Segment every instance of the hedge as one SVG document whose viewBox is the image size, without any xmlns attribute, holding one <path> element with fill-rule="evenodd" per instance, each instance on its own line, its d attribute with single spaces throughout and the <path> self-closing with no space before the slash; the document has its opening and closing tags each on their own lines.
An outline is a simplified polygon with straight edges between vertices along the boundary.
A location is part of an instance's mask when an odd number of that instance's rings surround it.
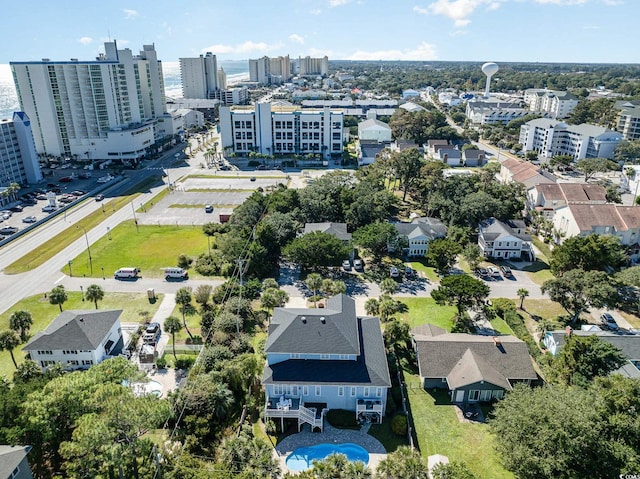
<svg viewBox="0 0 640 479">
<path fill-rule="evenodd" d="M 534 339 L 527 329 L 521 316 L 515 311 L 506 311 L 503 318 L 517 337 L 526 343 L 532 357 L 533 357 L 537 360 L 542 354 Z"/>
</svg>

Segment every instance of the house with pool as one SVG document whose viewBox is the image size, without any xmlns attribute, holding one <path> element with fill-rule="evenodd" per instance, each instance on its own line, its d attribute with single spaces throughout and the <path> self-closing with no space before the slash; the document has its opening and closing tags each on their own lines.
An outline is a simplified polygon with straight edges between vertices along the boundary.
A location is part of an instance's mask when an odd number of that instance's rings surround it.
<svg viewBox="0 0 640 479">
<path fill-rule="evenodd" d="M 306 423 L 313 428 L 323 429 L 323 422 L 326 412 L 331 409 L 352 410 L 357 419 L 380 422 L 384 416 L 388 389 L 391 383 L 379 319 L 375 317 L 360 317 L 356 315 L 355 300 L 341 293 L 328 299 L 325 308 L 276 308 L 269 328 L 265 351 L 267 357 L 262 380 L 266 393 L 264 419 L 296 419 L 299 428 Z"/>
</svg>

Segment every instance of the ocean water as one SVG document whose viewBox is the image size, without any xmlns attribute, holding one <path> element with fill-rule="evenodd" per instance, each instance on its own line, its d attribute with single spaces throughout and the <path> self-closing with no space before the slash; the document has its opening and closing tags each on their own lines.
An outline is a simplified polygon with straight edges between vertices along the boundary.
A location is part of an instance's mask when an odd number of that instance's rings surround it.
<svg viewBox="0 0 640 479">
<path fill-rule="evenodd" d="M 0 119 L 11 118 L 14 111 L 19 111 L 19 104 L 9 64 L 0 64 Z M 182 96 L 181 89 L 181 82 L 178 62 L 163 62 L 163 69 L 165 84 L 165 90 L 166 96 L 176 98 Z M 244 80 L 248 80 L 249 74 L 248 60 L 222 61 L 218 63 L 218 67 L 224 69 L 227 75 L 228 84 Z"/>
</svg>

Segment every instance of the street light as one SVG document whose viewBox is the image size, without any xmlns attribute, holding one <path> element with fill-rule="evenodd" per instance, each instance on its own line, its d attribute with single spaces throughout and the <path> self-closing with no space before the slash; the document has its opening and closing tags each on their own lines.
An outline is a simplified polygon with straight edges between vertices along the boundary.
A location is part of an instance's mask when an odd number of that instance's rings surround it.
<svg viewBox="0 0 640 479">
<path fill-rule="evenodd" d="M 68 262 L 69 272 L 69 276 L 72 277 L 72 269 L 71 264 L 72 266 L 72 260 L 69 260 Z"/>
<path fill-rule="evenodd" d="M 81 292 L 81 296 L 83 303 L 85 300 L 83 291 L 83 287 L 81 284 L 80 288 Z"/>
<path fill-rule="evenodd" d="M 76 228 L 81 228 L 83 229 L 86 242 L 88 255 L 89 257 L 90 268 L 90 272 L 91 276 L 93 274 L 92 263 L 92 259 L 88 237 L 86 229 L 84 226 L 77 225 Z"/>
<path fill-rule="evenodd" d="M 109 241 L 110 240 L 112 239 L 111 234 L 110 227 L 108 225 L 106 228 Z"/>
<path fill-rule="evenodd" d="M 134 201 L 131 201 L 131 205 L 133 213 L 134 222 L 136 227 L 136 231 L 139 232 L 137 218 L 135 212 L 135 208 L 133 202 Z"/>
</svg>

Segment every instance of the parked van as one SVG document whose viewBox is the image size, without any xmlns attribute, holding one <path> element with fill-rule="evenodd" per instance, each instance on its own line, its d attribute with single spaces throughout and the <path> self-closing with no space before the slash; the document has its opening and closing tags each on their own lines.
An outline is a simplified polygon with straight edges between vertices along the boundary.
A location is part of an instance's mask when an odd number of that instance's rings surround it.
<svg viewBox="0 0 640 479">
<path fill-rule="evenodd" d="M 132 267 L 128 267 L 124 268 L 121 268 L 114 273 L 114 278 L 117 279 L 132 279 L 137 278 L 140 271 L 136 268 Z"/>
<path fill-rule="evenodd" d="M 182 268 L 176 267 L 170 267 L 164 268 L 165 280 L 177 279 L 184 280 L 188 279 L 188 272 Z"/>
</svg>

